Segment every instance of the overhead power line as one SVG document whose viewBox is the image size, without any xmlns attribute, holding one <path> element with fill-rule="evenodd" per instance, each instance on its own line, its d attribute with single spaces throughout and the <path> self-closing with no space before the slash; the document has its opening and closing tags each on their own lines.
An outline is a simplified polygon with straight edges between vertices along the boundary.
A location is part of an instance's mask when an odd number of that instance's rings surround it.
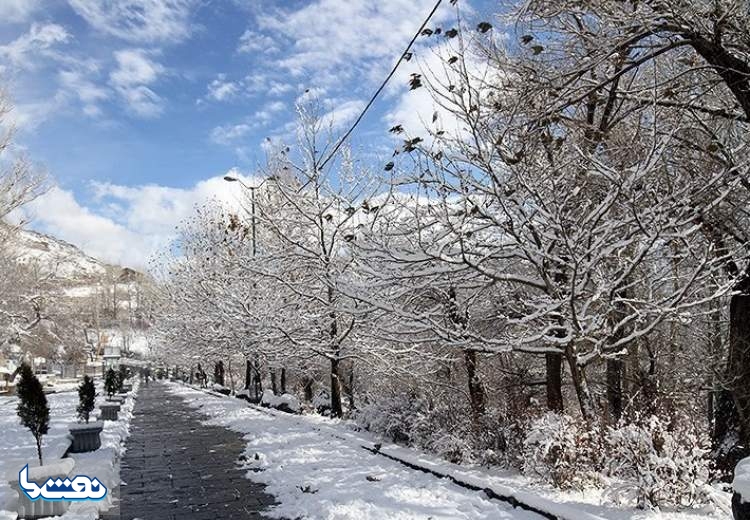
<svg viewBox="0 0 750 520">
<path fill-rule="evenodd" d="M 352 125 L 342 137 L 325 160 L 318 165 L 318 169 L 322 169 L 334 156 L 363 118 L 368 110 L 393 76 L 400 65 L 406 58 L 409 53 L 411 48 L 441 4 L 443 0 L 438 0 L 409 43 L 388 75 L 372 96 L 362 111 Z"/>
</svg>

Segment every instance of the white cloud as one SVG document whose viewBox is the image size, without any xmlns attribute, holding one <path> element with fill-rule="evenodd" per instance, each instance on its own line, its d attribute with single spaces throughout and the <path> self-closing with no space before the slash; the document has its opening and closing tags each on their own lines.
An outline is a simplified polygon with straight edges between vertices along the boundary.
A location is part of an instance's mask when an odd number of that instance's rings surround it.
<svg viewBox="0 0 750 520">
<path fill-rule="evenodd" d="M 71 7 L 93 27 L 100 32 L 133 42 L 142 43 L 167 42 L 177 42 L 188 38 L 191 32 L 190 17 L 195 4 L 194 0 L 69 0 Z"/>
<path fill-rule="evenodd" d="M 158 80 L 160 75 L 164 73 L 165 69 L 162 65 L 152 60 L 148 55 L 147 51 L 140 49 L 127 49 L 114 52 L 117 68 L 110 73 L 110 83 L 119 94 L 133 114 L 140 117 L 148 118 L 157 116 L 162 113 L 164 106 L 162 98 L 152 90 L 149 86 Z"/>
<path fill-rule="evenodd" d="M 102 111 L 99 104 L 110 97 L 110 91 L 88 79 L 86 75 L 80 71 L 76 70 L 66 70 L 58 72 L 58 76 L 61 86 L 76 95 L 81 103 L 84 114 L 93 117 L 101 115 Z"/>
<path fill-rule="evenodd" d="M 158 252 L 164 250 L 174 238 L 175 227 L 192 215 L 196 206 L 211 200 L 215 200 L 227 207 L 240 210 L 244 194 L 239 184 L 225 182 L 222 175 L 201 181 L 192 187 L 185 189 L 157 185 L 125 186 L 108 183 L 93 183 L 95 207 L 85 207 L 78 202 L 72 192 L 56 187 L 24 208 L 25 217 L 31 217 L 33 227 L 76 245 L 90 255 L 109 262 L 140 268 L 146 267 L 149 259 Z M 256 181 L 233 169 L 226 174 L 239 177 L 249 184 Z"/>
<path fill-rule="evenodd" d="M 147 52 L 141 49 L 125 49 L 127 50 L 116 51 L 114 54 L 118 67 L 110 76 L 111 82 L 117 86 L 132 86 L 140 84 L 150 84 L 157 80 L 159 76 L 165 69 L 159 64 L 153 61 L 147 56 Z"/>
<path fill-rule="evenodd" d="M 36 101 L 17 103 L 14 105 L 10 114 L 10 119 L 16 128 L 25 131 L 32 131 L 50 117 L 64 108 L 68 101 L 68 96 L 66 92 L 59 90 L 48 98 Z"/>
<path fill-rule="evenodd" d="M 388 63 L 378 64 L 379 68 L 390 66 L 392 62 L 403 50 L 426 15 L 434 5 L 434 0 L 392 0 L 377 2 L 366 0 L 352 0 L 344 3 L 339 0 L 317 0 L 306 4 L 296 11 L 287 10 L 260 14 L 257 18 L 259 27 L 292 42 L 291 49 L 285 53 L 285 57 L 277 61 L 278 65 L 297 75 L 311 72 L 328 74 L 321 78 L 323 83 L 335 83 L 358 77 L 372 69 L 371 60 L 384 60 Z M 450 6 L 444 5 L 433 18 L 433 24 L 455 17 Z"/>
<path fill-rule="evenodd" d="M 230 207 L 238 207 L 243 195 L 240 185 L 224 181 L 222 175 L 203 180 L 188 189 L 170 187 L 158 185 L 126 186 L 107 183 L 94 183 L 95 198 L 101 201 L 115 202 L 121 209 L 117 220 L 130 229 L 137 230 L 143 234 L 167 237 L 172 237 L 176 225 L 193 215 L 195 207 L 209 200 L 215 200 Z M 243 176 L 239 171 L 232 169 L 227 174 L 250 182 L 250 178 Z"/>
<path fill-rule="evenodd" d="M 148 254 L 149 247 L 146 243 L 148 238 L 126 228 L 80 205 L 76 200 L 72 192 L 58 188 L 54 188 L 46 194 L 30 203 L 26 209 L 32 216 L 32 225 L 54 236 L 72 243 L 82 248 L 87 254 L 106 261 L 139 266 L 146 265 L 142 262 Z"/>
<path fill-rule="evenodd" d="M 489 67 L 487 62 L 466 54 L 463 64 L 447 65 L 448 58 L 459 55 L 458 50 L 452 47 L 452 43 L 444 42 L 426 51 L 396 73 L 393 83 L 388 87 L 388 94 L 395 97 L 395 102 L 384 118 L 389 126 L 398 124 L 403 126 L 407 133 L 413 136 L 420 136 L 429 142 L 429 137 L 425 129 L 440 130 L 455 138 L 461 138 L 469 135 L 468 129 L 456 116 L 443 106 L 447 98 L 440 98 L 441 103 L 437 103 L 426 86 L 411 91 L 408 86 L 408 81 L 412 73 L 421 74 L 424 83 L 431 83 L 446 95 L 445 85 L 462 83 L 460 71 L 464 66 L 469 75 L 469 81 L 475 92 L 487 84 Z M 471 103 L 468 94 L 464 93 L 463 105 L 467 106 Z M 453 95 L 459 100 L 463 89 L 457 89 Z M 487 93 L 480 91 L 480 96 Z"/>
<path fill-rule="evenodd" d="M 210 139 L 217 144 L 228 146 L 244 138 L 253 130 L 253 126 L 246 123 L 234 124 L 222 125 L 214 128 L 211 132 Z"/>
<path fill-rule="evenodd" d="M 6 60 L 14 66 L 19 68 L 30 69 L 34 68 L 37 63 L 34 58 L 35 54 L 47 52 L 54 47 L 59 44 L 68 42 L 71 36 L 63 26 L 54 23 L 42 24 L 33 23 L 28 32 L 20 36 L 15 40 L 6 45 L 0 46 L 0 56 Z"/>
<path fill-rule="evenodd" d="M 273 38 L 267 35 L 247 29 L 240 37 L 237 48 L 237 52 L 242 53 L 254 54 L 255 53 L 264 53 L 269 54 L 277 52 L 280 50 Z"/>
<path fill-rule="evenodd" d="M 0 20 L 15 23 L 27 21 L 33 13 L 35 13 L 40 7 L 40 0 L 3 0 L 0 4 Z"/>
<path fill-rule="evenodd" d="M 263 109 L 255 112 L 251 119 L 254 122 L 259 125 L 267 124 L 272 121 L 276 114 L 285 110 L 287 106 L 283 101 L 273 101 L 265 104 Z"/>
<path fill-rule="evenodd" d="M 232 81 L 226 81 L 226 74 L 219 74 L 208 86 L 208 92 L 207 97 L 216 101 L 223 101 L 235 97 L 241 91 L 241 86 L 239 83 Z"/>
<path fill-rule="evenodd" d="M 365 104 L 362 100 L 352 100 L 341 103 L 338 103 L 336 107 L 321 116 L 320 121 L 323 128 L 335 131 L 354 121 L 354 120 L 364 108 Z"/>
<path fill-rule="evenodd" d="M 271 123 L 277 115 L 285 110 L 287 106 L 283 101 L 274 101 L 264 104 L 264 107 L 238 123 L 218 126 L 211 131 L 210 137 L 212 141 L 218 144 L 226 146 L 235 146 L 241 143 L 251 132 Z M 237 152 L 241 151 L 238 147 Z"/>
<path fill-rule="evenodd" d="M 216 101 L 221 102 L 261 95 L 265 97 L 280 97 L 295 91 L 295 86 L 290 84 L 275 80 L 264 74 L 254 74 L 248 75 L 241 79 L 234 80 L 228 79 L 227 74 L 221 73 L 207 85 L 207 94 L 196 101 L 199 106 L 206 101 Z"/>
</svg>

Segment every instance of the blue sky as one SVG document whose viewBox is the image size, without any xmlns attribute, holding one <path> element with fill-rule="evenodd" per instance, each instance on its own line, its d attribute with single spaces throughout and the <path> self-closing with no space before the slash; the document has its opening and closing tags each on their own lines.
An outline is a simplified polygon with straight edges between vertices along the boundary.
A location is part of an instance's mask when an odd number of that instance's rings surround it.
<svg viewBox="0 0 750 520">
<path fill-rule="evenodd" d="M 213 196 L 230 201 L 237 187 L 220 181 L 230 169 L 249 175 L 265 159 L 261 145 L 267 137 L 290 140 L 295 100 L 306 93 L 318 96 L 334 129 L 339 131 L 352 121 L 434 4 L 434 0 L 318 0 L 306 1 L 156 0 L 0 0 L 0 83 L 13 100 L 17 147 L 49 174 L 56 187 L 27 210 L 34 228 L 59 236 L 106 260 L 142 267 L 150 254 L 168 242 L 175 225 L 189 214 L 193 205 Z M 387 129 L 393 121 L 416 125 L 432 108 L 424 94 L 409 93 L 406 79 L 420 64 L 415 60 L 402 69 L 352 139 L 353 148 L 375 162 L 391 148 Z M 456 10 L 446 0 L 430 26 L 455 26 Z M 478 7 L 459 2 L 465 16 Z"/>
</svg>

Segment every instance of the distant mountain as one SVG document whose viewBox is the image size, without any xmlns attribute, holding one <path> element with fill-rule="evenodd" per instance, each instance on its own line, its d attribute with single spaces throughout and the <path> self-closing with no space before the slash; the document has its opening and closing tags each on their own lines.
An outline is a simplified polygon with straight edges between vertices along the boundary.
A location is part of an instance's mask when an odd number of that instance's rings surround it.
<svg viewBox="0 0 750 520">
<path fill-rule="evenodd" d="M 119 267 L 111 265 L 87 255 L 76 246 L 54 237 L 30 230 L 21 230 L 13 242 L 13 246 L 16 250 L 19 260 L 26 264 L 33 264 L 45 274 L 51 274 L 56 278 L 78 282 L 82 282 L 100 277 L 113 269 L 122 269 Z"/>
</svg>

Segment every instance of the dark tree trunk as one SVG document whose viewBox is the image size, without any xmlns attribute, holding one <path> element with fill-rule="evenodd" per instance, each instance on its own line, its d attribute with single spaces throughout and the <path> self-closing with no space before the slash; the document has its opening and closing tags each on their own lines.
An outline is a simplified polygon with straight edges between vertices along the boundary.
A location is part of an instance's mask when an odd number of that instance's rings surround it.
<svg viewBox="0 0 750 520">
<path fill-rule="evenodd" d="M 36 436 L 36 442 L 38 458 L 40 466 L 43 466 L 42 449 L 42 437 L 43 436 L 40 435 Z"/>
<path fill-rule="evenodd" d="M 562 366 L 563 358 L 561 354 L 551 353 L 545 354 L 546 368 L 546 392 L 547 406 L 548 410 L 556 412 L 562 412 L 564 408 L 562 389 Z"/>
<path fill-rule="evenodd" d="M 251 388 L 252 384 L 252 368 L 250 358 L 246 359 L 245 383 L 245 389 L 249 390 Z"/>
<path fill-rule="evenodd" d="M 342 417 L 343 413 L 341 395 L 340 366 L 340 360 L 336 359 L 331 359 L 331 389 L 330 393 L 331 401 L 331 417 Z"/>
<path fill-rule="evenodd" d="M 278 390 L 277 381 L 276 370 L 274 369 L 269 370 L 270 374 L 272 389 L 274 395 L 278 395 Z"/>
<path fill-rule="evenodd" d="M 355 410 L 354 391 L 354 365 L 352 364 L 349 375 L 348 390 L 348 397 L 350 410 Z"/>
<path fill-rule="evenodd" d="M 681 35 L 690 42 L 695 51 L 711 65 L 730 90 L 748 118 L 750 118 L 750 67 L 746 62 L 734 55 L 724 46 L 720 42 L 709 40 L 692 32 Z"/>
<path fill-rule="evenodd" d="M 743 293 L 732 296 L 730 301 L 729 344 L 726 372 L 725 389 L 719 392 L 716 402 L 716 413 L 714 425 L 714 440 L 717 468 L 731 479 L 736 463 L 742 458 L 750 455 L 750 298 L 747 287 L 741 287 Z M 750 285 L 749 279 L 742 285 Z"/>
<path fill-rule="evenodd" d="M 286 370 L 283 366 L 281 369 L 280 380 L 281 392 L 285 394 L 287 390 L 286 385 Z"/>
<path fill-rule="evenodd" d="M 619 359 L 606 359 L 606 391 L 608 406 L 608 410 L 611 422 L 616 423 L 621 419 L 623 411 L 623 380 L 622 376 L 623 370 L 623 361 Z"/>
<path fill-rule="evenodd" d="M 314 382 L 312 378 L 308 376 L 304 376 L 304 385 L 303 390 L 304 394 L 304 398 L 307 403 L 312 402 L 313 398 L 313 386 Z"/>
<path fill-rule="evenodd" d="M 583 419 L 590 424 L 595 419 L 596 415 L 595 405 L 588 384 L 585 373 L 584 367 L 578 364 L 578 358 L 576 350 L 573 345 L 568 345 L 565 351 L 566 357 L 571 374 L 571 377 L 576 394 Z"/>
<path fill-rule="evenodd" d="M 484 387 L 478 375 L 477 352 L 471 349 L 465 349 L 464 356 L 465 366 L 467 373 L 469 395 L 472 414 L 472 419 L 475 426 L 480 424 L 486 410 L 486 399 Z"/>
<path fill-rule="evenodd" d="M 256 357 L 253 368 L 254 380 L 254 386 L 255 398 L 259 400 L 263 391 L 259 360 Z"/>
</svg>

